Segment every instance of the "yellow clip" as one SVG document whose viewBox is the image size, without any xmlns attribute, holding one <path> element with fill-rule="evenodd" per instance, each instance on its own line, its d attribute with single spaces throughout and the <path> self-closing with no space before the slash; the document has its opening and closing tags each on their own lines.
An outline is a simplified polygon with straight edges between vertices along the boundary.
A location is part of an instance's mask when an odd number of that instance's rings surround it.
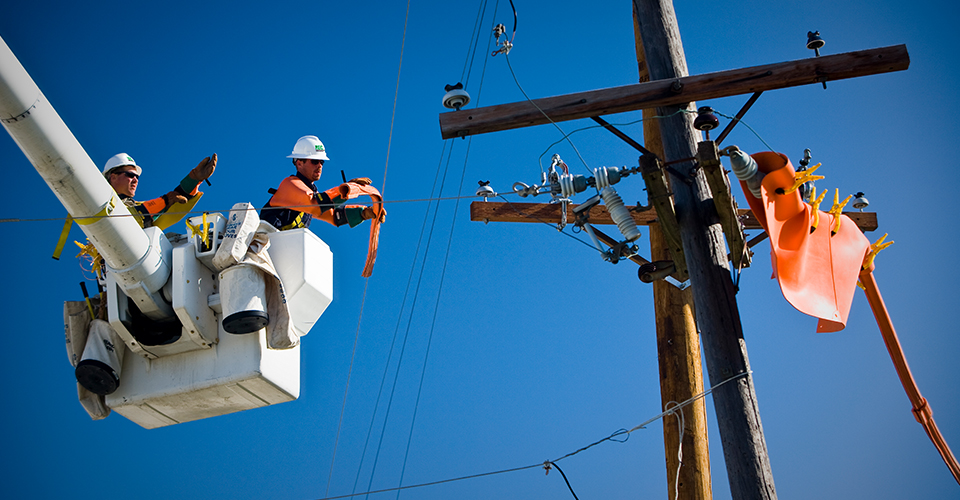
<svg viewBox="0 0 960 500">
<path fill-rule="evenodd" d="M 838 231 L 841 223 L 841 215 L 843 207 L 845 206 L 852 197 L 852 195 L 848 195 L 842 202 L 838 202 L 839 198 L 839 189 L 835 190 L 834 202 L 833 206 L 828 213 L 834 216 L 834 226 L 831 231 L 831 235 L 835 235 Z"/>
<path fill-rule="evenodd" d="M 885 238 L 889 235 L 886 232 L 878 241 L 870 245 L 870 250 L 864 259 L 862 269 L 870 269 L 873 265 L 874 260 L 876 256 L 880 251 L 885 249 L 894 243 L 894 241 L 884 243 Z"/>
<path fill-rule="evenodd" d="M 202 218 L 202 227 L 203 231 L 202 236 L 202 243 L 203 247 L 209 249 L 210 247 L 208 240 L 208 228 L 207 217 L 208 213 L 203 211 Z"/>
<path fill-rule="evenodd" d="M 92 243 L 83 244 L 77 241 L 73 241 L 81 250 L 76 257 L 79 258 L 86 256 L 90 257 L 91 261 L 91 270 L 98 275 L 101 268 L 101 261 L 98 250 L 96 248 Z"/>
<path fill-rule="evenodd" d="M 795 180 L 793 186 L 783 191 L 785 195 L 795 191 L 806 182 L 811 181 L 821 180 L 826 177 L 812 174 L 822 165 L 819 163 L 805 171 L 795 172 Z"/>
<path fill-rule="evenodd" d="M 195 225 L 191 224 L 189 220 L 185 220 L 184 222 L 190 230 L 191 232 L 191 237 L 194 236 L 199 236 L 203 234 L 203 232 L 202 228 L 198 227 Z"/>
<path fill-rule="evenodd" d="M 813 210 L 813 221 L 811 225 L 811 234 L 818 226 L 820 217 L 819 214 L 819 207 L 824 198 L 826 194 L 826 189 L 817 198 L 816 193 L 816 188 L 812 187 L 811 196 L 815 200 L 810 204 Z"/>
</svg>

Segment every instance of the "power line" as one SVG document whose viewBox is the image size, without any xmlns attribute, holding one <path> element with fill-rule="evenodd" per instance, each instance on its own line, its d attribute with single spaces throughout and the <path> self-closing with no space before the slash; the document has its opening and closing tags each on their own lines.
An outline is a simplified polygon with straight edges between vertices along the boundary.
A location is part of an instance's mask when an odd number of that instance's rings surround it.
<svg viewBox="0 0 960 500">
<path fill-rule="evenodd" d="M 628 430 L 621 429 L 606 437 L 554 460 L 548 460 L 544 462 L 530 465 L 470 475 L 418 484 L 363 492 L 331 497 L 325 497 L 319 500 L 333 500 L 357 496 L 388 492 L 429 486 L 501 474 L 535 468 L 545 467 L 549 464 L 556 467 L 556 463 L 602 443 L 606 441 L 624 442 L 627 440 L 619 441 L 615 438 L 622 435 L 628 435 L 636 430 L 643 429 L 648 425 L 668 415 L 673 415 L 681 409 L 710 394 L 718 388 L 726 384 L 751 375 L 753 371 L 746 371 L 730 377 L 702 392 L 670 408 L 634 427 Z M 562 473 L 566 481 L 566 476 Z"/>
<path fill-rule="evenodd" d="M 354 344 L 344 392 L 343 400 L 336 435 L 325 494 L 328 494 L 332 479 L 339 440 L 351 377 L 360 333 L 364 307 L 370 277 L 366 277 L 358 318 Z M 392 136 L 394 128 L 399 91 L 403 56 L 409 16 L 410 0 L 407 1 L 406 11 L 401 42 L 400 55 L 394 100 L 392 110 L 383 178 L 380 193 L 385 192 L 385 188 L 392 144 Z"/>
</svg>

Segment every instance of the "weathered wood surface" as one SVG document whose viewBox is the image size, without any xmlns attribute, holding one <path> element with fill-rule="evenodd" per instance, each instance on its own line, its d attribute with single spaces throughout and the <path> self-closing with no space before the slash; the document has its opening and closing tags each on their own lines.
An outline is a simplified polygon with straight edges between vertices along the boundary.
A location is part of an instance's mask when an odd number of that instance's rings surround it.
<svg viewBox="0 0 960 500">
<path fill-rule="evenodd" d="M 765 440 L 734 288 L 728 266 L 723 234 L 719 225 L 711 223 L 716 217 L 710 190 L 702 171 L 694 168 L 693 161 L 674 164 L 679 173 L 691 180 L 690 184 L 675 181 L 671 186 L 691 283 L 697 325 L 701 333 L 702 350 L 711 385 L 715 386 L 713 397 L 732 499 L 776 500 L 777 496 Z M 652 81 L 683 79 L 688 73 L 672 0 L 633 0 L 637 11 L 647 67 Z M 691 114 L 674 112 L 682 108 L 689 110 L 694 98 L 688 95 L 683 102 L 659 107 L 658 114 L 667 118 L 658 119 L 666 161 L 694 157 L 701 134 L 694 128 Z M 736 87 L 737 80 L 728 80 L 718 88 L 718 92 Z M 815 68 L 809 67 L 804 72 L 816 73 Z M 760 90 L 752 87 L 749 92 Z M 806 78 L 820 75 L 809 74 Z"/>
<path fill-rule="evenodd" d="M 555 122 L 675 105 L 682 105 L 688 102 L 745 94 L 803 85 L 820 83 L 822 78 L 831 81 L 905 70 L 909 67 L 909 57 L 905 44 L 878 48 L 691 76 L 673 77 L 641 83 L 537 99 L 533 102 Z M 439 115 L 442 139 L 446 139 L 538 125 L 549 123 L 540 110 L 528 101 L 510 103 L 443 113 Z"/>
<path fill-rule="evenodd" d="M 495 222 L 557 223 L 561 222 L 560 204 L 538 203 L 488 202 L 476 201 L 470 205 L 472 221 Z M 852 219 L 862 231 L 868 232 L 878 229 L 877 213 L 853 211 L 843 213 Z M 597 225 L 615 224 L 604 205 L 597 205 L 589 210 L 589 223 Z M 750 209 L 738 209 L 738 215 L 745 230 L 763 229 L 761 225 Z M 657 215 L 654 210 L 636 211 L 635 207 L 631 207 L 631 214 L 638 225 L 649 225 L 656 222 Z M 573 211 L 578 205 L 570 203 L 568 207 L 567 221 L 571 224 L 575 221 L 575 215 Z"/>
<path fill-rule="evenodd" d="M 652 284 L 653 292 L 661 402 L 662 407 L 688 400 L 704 391 L 700 338 L 695 321 L 692 289 L 681 290 L 659 279 Z M 676 500 L 712 500 L 712 486 L 705 400 L 699 399 L 682 410 L 683 432 L 676 422 L 664 421 L 663 429 L 666 472 L 668 491 L 675 491 Z M 655 223 L 648 226 L 652 261 L 673 260 L 674 256 L 660 224 Z M 643 138 L 651 152 L 660 157 L 664 155 L 659 125 L 654 118 L 656 110 L 644 110 Z M 649 81 L 636 7 L 634 4 L 633 15 L 639 81 Z M 681 445 L 683 451 L 682 464 L 677 452 Z M 676 416 L 666 420 L 677 420 Z"/>
</svg>

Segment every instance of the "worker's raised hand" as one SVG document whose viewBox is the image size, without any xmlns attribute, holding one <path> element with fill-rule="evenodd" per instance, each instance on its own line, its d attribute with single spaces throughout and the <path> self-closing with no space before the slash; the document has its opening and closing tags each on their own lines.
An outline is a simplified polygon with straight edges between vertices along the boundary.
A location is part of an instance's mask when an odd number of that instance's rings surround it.
<svg viewBox="0 0 960 500">
<path fill-rule="evenodd" d="M 362 219 L 367 220 L 377 218 L 377 209 L 373 207 L 365 207 L 362 213 Z M 379 220 L 381 223 L 385 222 L 386 214 L 386 210 L 381 205 L 380 208 Z"/>
<path fill-rule="evenodd" d="M 203 181 L 212 176 L 216 167 L 217 159 L 217 155 L 214 153 L 211 157 L 207 157 L 200 161 L 200 162 L 189 174 L 190 178 L 199 181 Z"/>
<path fill-rule="evenodd" d="M 168 208 L 177 203 L 187 203 L 187 198 L 181 194 L 175 191 L 171 191 L 164 195 L 162 197 L 165 203 L 165 208 Z"/>
<path fill-rule="evenodd" d="M 349 181 L 349 182 L 358 184 L 364 186 L 369 185 L 372 183 L 371 179 L 365 177 L 362 177 L 358 178 L 354 178 Z"/>
</svg>

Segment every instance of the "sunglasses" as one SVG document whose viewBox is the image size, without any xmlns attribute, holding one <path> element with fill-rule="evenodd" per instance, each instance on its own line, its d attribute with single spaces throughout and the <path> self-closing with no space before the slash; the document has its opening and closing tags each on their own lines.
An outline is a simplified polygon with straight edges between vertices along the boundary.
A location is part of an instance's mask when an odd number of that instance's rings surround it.
<svg viewBox="0 0 960 500">
<path fill-rule="evenodd" d="M 132 171 L 121 171 L 123 172 L 118 172 L 115 174 L 119 175 L 123 175 L 129 178 L 134 179 L 138 179 L 139 175 Z"/>
<path fill-rule="evenodd" d="M 314 159 L 308 159 L 304 161 L 306 161 L 313 165 L 313 166 L 322 165 L 324 164 L 324 160 Z"/>
</svg>

